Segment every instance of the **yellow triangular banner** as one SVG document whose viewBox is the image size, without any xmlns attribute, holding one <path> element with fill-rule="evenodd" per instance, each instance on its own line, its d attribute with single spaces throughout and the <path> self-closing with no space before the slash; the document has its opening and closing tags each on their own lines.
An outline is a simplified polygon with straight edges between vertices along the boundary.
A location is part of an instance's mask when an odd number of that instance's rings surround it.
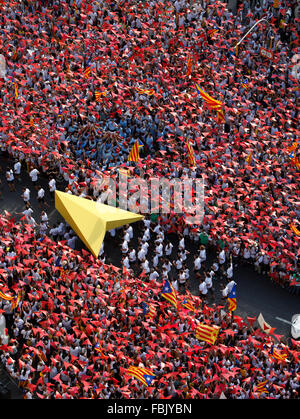
<svg viewBox="0 0 300 419">
<path fill-rule="evenodd" d="M 142 215 L 134 213 L 90 200 L 67 193 L 59 191 L 55 191 L 55 207 L 62 216 L 74 231 L 96 258 L 98 257 L 106 231 L 144 219 Z"/>
</svg>

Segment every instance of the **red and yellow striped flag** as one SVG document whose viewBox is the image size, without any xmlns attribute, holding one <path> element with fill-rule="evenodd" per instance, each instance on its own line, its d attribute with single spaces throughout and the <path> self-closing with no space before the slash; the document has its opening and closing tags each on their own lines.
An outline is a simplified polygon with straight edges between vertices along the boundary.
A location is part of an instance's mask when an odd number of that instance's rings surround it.
<svg viewBox="0 0 300 419">
<path fill-rule="evenodd" d="M 95 91 L 95 98 L 97 102 L 99 102 L 101 98 L 101 96 L 107 96 L 107 92 L 105 91 L 99 92 L 101 91 Z"/>
<path fill-rule="evenodd" d="M 139 141 L 137 140 L 133 146 L 129 154 L 128 160 L 130 161 L 134 161 L 136 162 L 140 160 L 139 151 Z"/>
<path fill-rule="evenodd" d="M 188 159 L 191 167 L 195 167 L 196 165 L 196 161 L 193 148 L 190 143 L 188 139 L 186 142 L 188 149 Z"/>
<path fill-rule="evenodd" d="M 156 92 L 155 91 L 154 89 L 141 89 L 137 87 L 136 89 L 140 95 L 141 94 L 152 95 Z"/>
<path fill-rule="evenodd" d="M 221 110 L 223 105 L 223 103 L 217 100 L 212 97 L 202 88 L 196 83 L 195 82 L 195 87 L 198 93 L 207 104 L 210 109 Z"/>
<path fill-rule="evenodd" d="M 187 70 L 186 75 L 187 77 L 191 75 L 191 71 L 192 63 L 191 55 L 189 55 L 187 63 Z"/>
<path fill-rule="evenodd" d="M 264 392 L 268 392 L 267 387 L 266 389 L 266 384 L 268 384 L 268 380 L 266 380 L 257 384 L 256 391 L 261 392 L 259 393 Z"/>
<path fill-rule="evenodd" d="M 5 294 L 1 291 L 0 292 L 0 298 L 2 298 L 4 300 L 9 301 L 13 301 L 14 299 L 14 297 L 10 296 L 9 296 Z"/>
<path fill-rule="evenodd" d="M 251 164 L 252 156 L 252 152 L 250 152 L 250 153 L 245 160 L 248 164 Z"/>
<path fill-rule="evenodd" d="M 149 386 L 154 378 L 155 378 L 155 374 L 153 374 L 151 370 L 144 368 L 131 366 L 127 371 L 127 373 L 140 381 L 147 386 Z"/>
<path fill-rule="evenodd" d="M 298 236 L 300 236 L 300 232 L 292 222 L 291 221 L 290 226 L 291 230 Z"/>
<path fill-rule="evenodd" d="M 213 345 L 215 342 L 217 338 L 219 331 L 220 328 L 216 326 L 209 326 L 205 324 L 199 324 L 196 329 L 196 338 L 200 340 L 202 340 Z"/>
</svg>

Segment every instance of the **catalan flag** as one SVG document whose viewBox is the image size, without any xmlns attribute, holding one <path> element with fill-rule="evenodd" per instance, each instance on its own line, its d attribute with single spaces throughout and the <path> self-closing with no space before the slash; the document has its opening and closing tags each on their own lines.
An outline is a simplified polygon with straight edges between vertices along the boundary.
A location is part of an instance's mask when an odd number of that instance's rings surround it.
<svg viewBox="0 0 300 419">
<path fill-rule="evenodd" d="M 202 88 L 196 83 L 195 82 L 195 87 L 198 93 L 211 109 L 220 110 L 222 109 L 223 103 L 217 100 L 212 97 Z"/>
<path fill-rule="evenodd" d="M 34 121 L 32 115 L 30 118 L 30 125 L 33 129 L 35 125 L 34 126 Z"/>
<path fill-rule="evenodd" d="M 144 368 L 132 366 L 127 369 L 127 373 L 140 381 L 147 386 L 149 386 L 155 377 L 155 373 L 154 375 L 151 370 Z"/>
<path fill-rule="evenodd" d="M 195 167 L 196 165 L 196 161 L 193 148 L 190 143 L 188 139 L 186 142 L 188 149 L 188 159 L 191 167 Z"/>
<path fill-rule="evenodd" d="M 236 296 L 236 285 L 234 284 L 230 293 L 228 296 L 227 300 L 228 302 L 228 309 L 230 312 L 235 311 L 237 307 Z"/>
<path fill-rule="evenodd" d="M 101 91 L 95 91 L 95 98 L 97 102 L 99 102 L 102 96 L 107 96 L 107 92 L 105 91 L 99 92 Z"/>
<path fill-rule="evenodd" d="M 211 38 L 218 33 L 218 27 L 214 26 L 214 28 L 208 30 L 207 34 L 209 34 L 207 35 L 211 37 Z"/>
<path fill-rule="evenodd" d="M 195 309 L 190 300 L 186 297 L 185 297 L 182 303 L 182 306 L 187 309 L 191 311 L 195 312 Z"/>
<path fill-rule="evenodd" d="M 287 354 L 283 353 L 281 353 L 277 352 L 274 348 L 274 345 L 272 345 L 270 352 L 270 356 L 275 359 L 279 361 L 285 361 L 287 357 Z"/>
<path fill-rule="evenodd" d="M 16 60 L 18 55 L 18 50 L 16 46 L 12 55 L 12 59 L 15 61 Z"/>
<path fill-rule="evenodd" d="M 19 95 L 18 91 L 18 87 L 16 82 L 14 82 L 14 86 L 15 98 L 17 99 Z"/>
<path fill-rule="evenodd" d="M 291 230 L 298 236 L 300 236 L 300 232 L 292 222 L 291 221 L 290 226 Z"/>
<path fill-rule="evenodd" d="M 141 89 L 137 87 L 136 90 L 137 90 L 139 94 L 143 94 L 151 96 L 151 95 L 155 94 L 155 90 L 153 89 Z"/>
<path fill-rule="evenodd" d="M 14 297 L 10 296 L 9 296 L 5 294 L 1 291 L 0 292 L 0 298 L 7 301 L 13 301 L 14 299 Z"/>
<path fill-rule="evenodd" d="M 225 123 L 225 117 L 222 109 L 218 110 L 217 111 L 217 122 L 220 123 Z"/>
<path fill-rule="evenodd" d="M 251 151 L 245 160 L 250 166 L 252 158 L 252 153 Z"/>
<path fill-rule="evenodd" d="M 191 71 L 192 63 L 191 55 L 189 55 L 187 63 L 187 70 L 186 75 L 187 77 L 191 75 Z"/>
<path fill-rule="evenodd" d="M 91 68 L 90 63 L 91 59 L 89 59 L 87 63 L 86 67 L 84 71 L 84 76 L 87 80 L 90 77 L 91 73 Z"/>
<path fill-rule="evenodd" d="M 17 297 L 14 298 L 12 302 L 11 311 L 12 311 L 17 308 L 21 299 L 21 296 L 19 292 L 17 296 Z"/>
<path fill-rule="evenodd" d="M 130 161 L 134 161 L 136 162 L 140 160 L 139 151 L 139 147 L 141 147 L 140 142 L 138 139 L 134 144 L 129 154 L 128 160 Z"/>
<path fill-rule="evenodd" d="M 247 89 L 249 86 L 249 82 L 247 78 L 243 78 L 242 82 L 241 83 L 242 87 L 245 89 Z"/>
<path fill-rule="evenodd" d="M 165 280 L 161 294 L 161 296 L 167 300 L 177 308 L 177 299 L 175 291 L 173 287 L 169 281 L 167 280 Z"/>
<path fill-rule="evenodd" d="M 156 312 L 155 308 L 153 304 L 148 304 L 145 302 L 143 302 L 142 305 L 143 310 L 143 314 L 151 320 L 153 321 L 154 318 L 156 314 Z"/>
<path fill-rule="evenodd" d="M 102 359 L 106 359 L 107 357 L 104 355 L 102 346 L 99 340 L 98 340 L 95 345 L 94 348 L 100 355 Z"/>
<path fill-rule="evenodd" d="M 260 393 L 263 392 L 268 392 L 267 387 L 266 389 L 266 385 L 270 382 L 268 380 L 264 380 L 266 381 L 263 381 L 257 384 L 256 391 Z"/>
<path fill-rule="evenodd" d="M 200 340 L 202 340 L 213 345 L 215 342 L 217 338 L 219 331 L 219 327 L 215 326 L 209 326 L 205 324 L 200 324 L 197 326 L 196 331 L 196 338 Z"/>
</svg>

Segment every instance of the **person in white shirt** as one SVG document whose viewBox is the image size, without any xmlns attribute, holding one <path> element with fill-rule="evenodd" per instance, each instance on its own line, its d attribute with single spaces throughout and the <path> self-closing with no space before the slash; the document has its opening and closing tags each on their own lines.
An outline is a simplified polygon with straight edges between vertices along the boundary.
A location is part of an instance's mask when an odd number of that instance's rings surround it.
<svg viewBox="0 0 300 419">
<path fill-rule="evenodd" d="M 150 269 L 148 260 L 144 258 L 142 261 L 141 266 L 143 271 L 147 274 L 151 273 L 150 272 Z"/>
<path fill-rule="evenodd" d="M 30 218 L 33 213 L 33 211 L 31 207 L 29 206 L 27 206 L 25 210 L 21 213 L 17 213 L 17 214 L 22 215 L 26 217 L 26 219 Z"/>
<path fill-rule="evenodd" d="M 224 264 L 226 259 L 225 255 L 225 251 L 226 250 L 222 249 L 218 256 L 219 264 L 220 265 Z"/>
<path fill-rule="evenodd" d="M 183 235 L 179 242 L 179 247 L 178 245 L 179 250 L 184 250 L 185 248 L 185 241 Z"/>
<path fill-rule="evenodd" d="M 159 260 L 159 256 L 156 252 L 155 255 L 154 255 L 152 263 L 154 268 L 156 268 L 158 266 Z"/>
<path fill-rule="evenodd" d="M 29 203 L 30 199 L 30 190 L 27 188 L 23 188 L 23 195 L 22 193 L 23 200 L 26 206 L 27 203 Z"/>
<path fill-rule="evenodd" d="M 139 261 L 141 262 L 145 259 L 146 253 L 144 248 L 142 247 L 141 247 L 138 252 L 137 256 Z"/>
<path fill-rule="evenodd" d="M 163 244 L 161 243 L 159 243 L 156 247 L 155 251 L 158 255 L 158 257 L 162 257 L 163 255 Z"/>
<path fill-rule="evenodd" d="M 38 179 L 39 171 L 35 168 L 31 170 L 29 174 L 29 176 L 30 176 L 33 183 L 36 183 Z"/>
<path fill-rule="evenodd" d="M 129 253 L 129 259 L 131 263 L 134 263 L 136 260 L 136 253 L 135 249 L 131 249 Z"/>
<path fill-rule="evenodd" d="M 206 282 L 204 281 L 202 281 L 199 286 L 199 290 L 202 298 L 205 299 L 207 295 L 208 290 L 207 289 Z"/>
<path fill-rule="evenodd" d="M 56 188 L 56 183 L 55 179 L 51 179 L 48 184 L 49 186 L 49 191 L 52 192 L 50 193 L 55 192 Z"/>
<path fill-rule="evenodd" d="M 133 237 L 133 227 L 131 225 L 127 225 L 126 228 L 126 233 L 130 234 L 129 235 L 129 239 L 132 239 Z"/>
<path fill-rule="evenodd" d="M 177 279 L 173 279 L 171 282 L 172 287 L 173 285 L 174 290 L 178 292 L 179 288 Z"/>
<path fill-rule="evenodd" d="M 182 265 L 182 261 L 180 258 L 178 259 L 174 262 L 173 263 L 177 270 L 180 271 L 182 269 L 183 263 Z"/>
<path fill-rule="evenodd" d="M 207 273 L 205 277 L 205 281 L 206 287 L 209 293 L 210 292 L 212 296 L 213 297 L 214 297 L 213 286 L 212 278 L 210 274 L 211 273 Z"/>
<path fill-rule="evenodd" d="M 232 279 L 233 275 L 233 264 L 231 263 L 226 272 L 226 275 L 228 279 Z"/>
<path fill-rule="evenodd" d="M 21 172 L 21 163 L 20 161 L 16 161 L 14 165 L 14 172 L 16 176 L 16 177 L 19 181 L 21 180 L 20 176 Z"/>
<path fill-rule="evenodd" d="M 44 211 L 42 211 L 41 214 L 41 220 L 43 223 L 48 222 L 48 216 L 46 212 Z"/>
<path fill-rule="evenodd" d="M 146 242 L 146 241 L 150 240 L 150 230 L 148 227 L 144 232 L 142 239 L 142 241 Z"/>
<path fill-rule="evenodd" d="M 199 255 L 197 255 L 199 256 L 195 255 L 194 262 L 194 271 L 199 271 L 201 268 L 201 259 Z"/>
<path fill-rule="evenodd" d="M 236 282 L 233 280 L 231 280 L 226 286 L 223 290 L 222 292 L 223 298 L 227 297 L 230 293 L 234 285 L 236 285 Z"/>
<path fill-rule="evenodd" d="M 10 170 L 7 170 L 6 174 L 6 178 L 8 183 L 9 188 L 11 192 L 15 191 L 14 178 L 14 174 L 12 169 L 8 169 Z"/>
<path fill-rule="evenodd" d="M 155 280 L 159 278 L 159 274 L 158 273 L 155 269 L 151 269 L 150 273 L 149 278 L 150 281 Z"/>
<path fill-rule="evenodd" d="M 128 253 L 129 249 L 128 245 L 128 241 L 126 240 L 124 240 L 122 244 L 121 251 L 122 249 L 122 252 L 124 255 Z"/>
<path fill-rule="evenodd" d="M 184 269 L 180 270 L 178 277 L 179 286 L 180 288 L 184 288 L 186 283 L 186 274 L 184 270 L 182 270 Z"/>
<path fill-rule="evenodd" d="M 41 187 L 39 187 L 37 195 L 37 199 L 40 207 L 41 209 L 43 205 L 44 204 L 48 206 L 49 206 L 49 205 L 45 203 L 45 192 L 43 188 Z"/>
<path fill-rule="evenodd" d="M 170 242 L 168 242 L 165 247 L 165 254 L 166 256 L 170 256 L 172 254 L 173 244 Z"/>
<path fill-rule="evenodd" d="M 130 264 L 128 256 L 126 255 L 127 256 L 123 257 L 123 262 L 122 262 L 124 267 L 128 270 L 130 269 Z"/>
<path fill-rule="evenodd" d="M 201 244 L 200 249 L 199 255 L 202 263 L 206 261 L 206 249 L 204 245 L 202 245 Z"/>
<path fill-rule="evenodd" d="M 142 243 L 141 247 L 145 252 L 146 256 L 147 255 L 149 246 L 149 242 L 146 242 Z"/>
</svg>

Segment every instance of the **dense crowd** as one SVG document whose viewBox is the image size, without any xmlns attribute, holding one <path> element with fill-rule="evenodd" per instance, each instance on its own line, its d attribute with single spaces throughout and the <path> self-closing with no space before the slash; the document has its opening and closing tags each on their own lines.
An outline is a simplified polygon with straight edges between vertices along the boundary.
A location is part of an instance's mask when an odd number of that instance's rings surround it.
<svg viewBox="0 0 300 419">
<path fill-rule="evenodd" d="M 91 199 L 99 199 L 104 177 L 117 178 L 121 167 L 129 170 L 129 177 L 203 178 L 205 182 L 205 214 L 201 226 L 186 224 L 184 214 L 162 214 L 154 224 L 146 216 L 137 250 L 130 246 L 130 228 L 124 230 L 122 269 L 106 264 L 103 248 L 97 261 L 85 251 L 74 251 L 76 237 L 63 225 L 48 227 L 46 214 L 38 227 L 30 212 L 30 190 L 24 187 L 24 221 L 16 223 L 6 216 L 1 217 L 1 274 L 4 292 L 22 292 L 21 303 L 11 311 L 11 303 L 3 302 L 9 332 L 3 339 L 1 359 L 28 397 L 112 397 L 179 397 L 206 398 L 224 396 L 235 398 L 262 397 L 299 398 L 299 362 L 296 341 L 282 343 L 275 336 L 267 336 L 237 316 L 232 317 L 218 307 L 210 308 L 204 303 L 219 272 L 230 282 L 234 263 L 238 258 L 250 263 L 282 285 L 294 284 L 299 270 L 299 237 L 290 226 L 299 227 L 299 171 L 296 158 L 291 158 L 291 149 L 297 156 L 299 91 L 295 63 L 299 48 L 299 21 L 296 1 L 284 1 L 275 9 L 272 1 L 243 2 L 235 16 L 220 1 L 169 1 L 161 2 L 129 0 L 125 1 L 15 1 L 2 3 L 0 40 L 6 64 L 5 75 L 1 80 L 0 148 L 16 160 L 15 164 L 6 172 L 11 191 L 22 166 L 26 166 L 44 209 L 44 190 L 37 184 L 40 173 L 48 174 L 50 192 L 55 190 L 55 179 L 61 177 L 68 184 L 66 191 Z M 189 271 L 184 264 L 187 255 L 184 243 L 185 237 L 199 243 L 199 254 L 193 254 L 195 275 L 199 277 L 199 297 L 188 296 L 195 304 L 197 315 L 163 301 L 160 295 L 163 279 L 171 279 L 181 301 L 188 292 Z M 215 345 L 204 344 L 195 338 L 196 321 L 221 326 Z M 147 367 L 157 375 L 151 386 L 146 388 L 125 374 L 130 364 Z M 223 104 L 225 119 L 222 123 L 196 92 L 195 82 Z M 178 274 L 170 277 L 172 244 L 168 239 L 169 233 L 177 233 L 181 246 L 172 264 Z M 219 247 L 213 267 L 204 270 L 207 244 Z M 142 301 L 152 302 L 157 309 L 155 322 L 144 319 Z M 129 151 L 137 140 L 143 143 L 140 162 L 128 162 Z M 239 46 L 234 46 L 258 19 L 266 18 Z M 288 355 L 285 361 L 277 361 L 269 354 L 274 343 L 277 350 Z M 149 265 L 146 249 L 150 237 L 155 244 L 154 256 Z M 190 167 L 186 139 L 193 146 L 196 167 Z M 268 381 L 266 392 L 257 392 L 259 381 Z M 103 358 L 95 349 L 98 337 L 103 347 Z M 272 58 L 263 57 L 261 47 L 271 51 Z M 191 60 L 190 76 L 186 76 L 189 56 Z M 59 238 L 66 238 L 67 244 L 56 244 Z"/>
</svg>

